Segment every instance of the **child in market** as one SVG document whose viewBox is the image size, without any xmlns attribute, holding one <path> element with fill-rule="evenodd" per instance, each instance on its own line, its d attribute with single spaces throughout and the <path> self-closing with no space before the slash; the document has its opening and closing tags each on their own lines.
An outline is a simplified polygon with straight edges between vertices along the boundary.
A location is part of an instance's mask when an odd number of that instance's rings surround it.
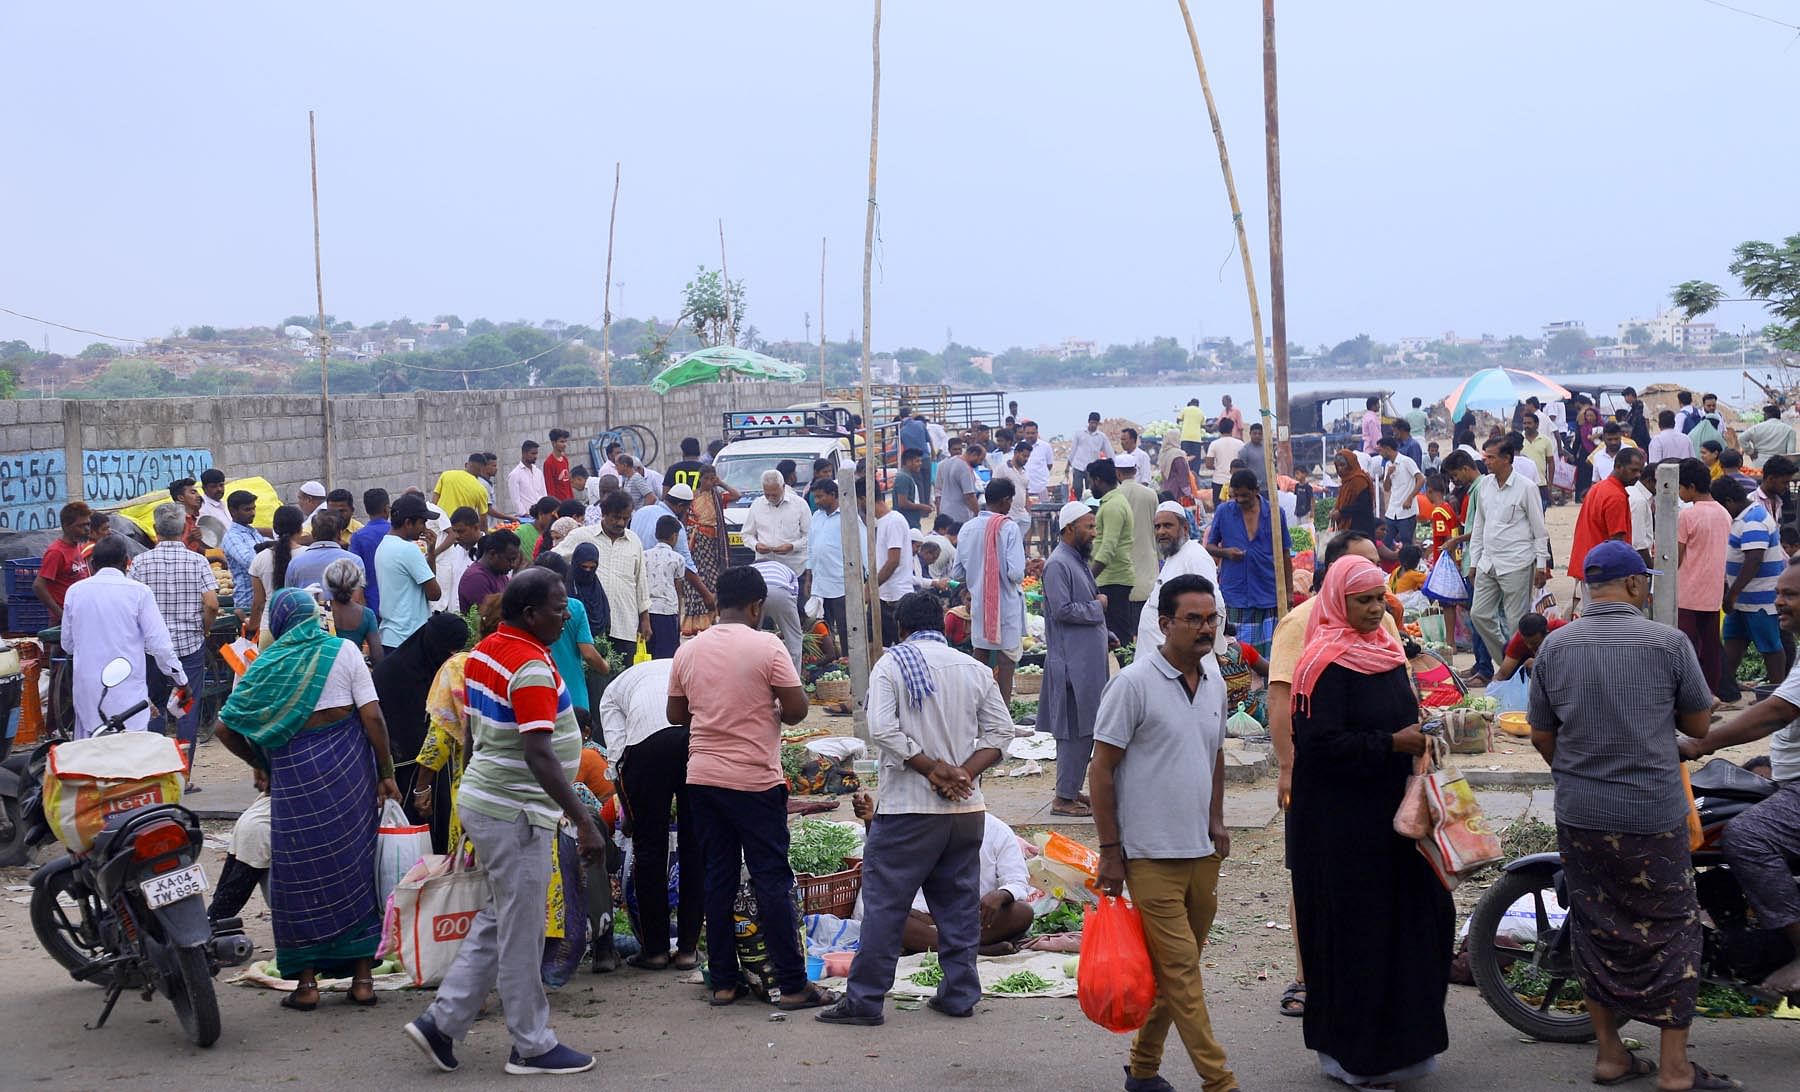
<svg viewBox="0 0 1800 1092">
<path fill-rule="evenodd" d="M 675 516 L 665 515 L 658 520 L 656 527 L 657 542 L 645 551 L 644 566 L 650 593 L 648 610 L 651 629 L 649 648 L 652 658 L 661 659 L 672 658 L 680 644 L 680 599 L 678 582 L 684 578 L 686 563 L 674 549 L 682 524 Z"/>
<path fill-rule="evenodd" d="M 619 867 L 622 858 L 612 838 L 617 811 L 614 782 L 608 777 L 608 763 L 599 743 L 592 738 L 594 722 L 587 710 L 577 706 L 575 711 L 583 742 L 574 788 L 578 798 L 591 814 L 605 837 L 602 860 L 585 862 L 587 913 L 590 929 L 590 968 L 593 973 L 609 973 L 617 969 L 620 960 L 614 944 L 614 907 L 613 876 Z"/>
<path fill-rule="evenodd" d="M 1411 544 L 1400 546 L 1398 553 L 1398 564 L 1390 576 L 1388 582 L 1388 589 L 1394 595 L 1401 596 L 1420 591 L 1423 587 L 1426 575 L 1421 566 L 1422 552 L 1418 546 Z"/>
<path fill-rule="evenodd" d="M 1214 650 L 1227 691 L 1227 707 L 1233 711 L 1241 709 L 1265 726 L 1267 725 L 1266 689 L 1257 687 L 1257 679 L 1267 680 L 1268 662 L 1251 646 L 1239 642 L 1236 637 L 1236 626 L 1226 623 L 1224 634 Z"/>
<path fill-rule="evenodd" d="M 1427 504 L 1422 516 L 1429 524 L 1432 533 L 1430 562 L 1434 564 L 1447 542 L 1456 537 L 1460 530 L 1460 522 L 1447 499 L 1446 482 L 1442 476 L 1434 474 L 1427 477 L 1425 489 Z"/>
</svg>

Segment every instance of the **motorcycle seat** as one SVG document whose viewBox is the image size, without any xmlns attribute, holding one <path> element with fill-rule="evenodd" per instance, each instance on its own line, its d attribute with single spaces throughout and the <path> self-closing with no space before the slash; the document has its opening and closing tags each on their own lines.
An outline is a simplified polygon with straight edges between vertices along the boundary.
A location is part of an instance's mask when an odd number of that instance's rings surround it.
<svg viewBox="0 0 1800 1092">
<path fill-rule="evenodd" d="M 1711 761 L 1689 777 L 1693 794 L 1756 802 L 1772 796 L 1779 788 L 1778 784 L 1725 759 L 1719 758 Z"/>
</svg>

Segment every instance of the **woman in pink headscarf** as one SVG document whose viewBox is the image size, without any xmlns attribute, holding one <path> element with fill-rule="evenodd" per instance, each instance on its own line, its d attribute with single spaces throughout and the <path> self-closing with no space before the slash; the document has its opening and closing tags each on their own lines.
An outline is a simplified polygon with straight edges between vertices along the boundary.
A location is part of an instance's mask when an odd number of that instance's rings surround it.
<svg viewBox="0 0 1800 1092">
<path fill-rule="evenodd" d="M 1293 680 L 1294 765 L 1292 803 L 1287 818 L 1288 859 L 1296 904 L 1296 929 L 1309 989 L 1303 1023 L 1306 1045 L 1318 1054 L 1323 1073 L 1354 1087 L 1389 1088 L 1431 1072 L 1448 1042 L 1444 1013 L 1454 923 L 1453 904 L 1414 842 L 1396 834 L 1391 826 L 1416 755 L 1427 746 L 1402 649 L 1380 625 L 1386 609 L 1383 572 L 1367 560 L 1350 554 L 1330 565 L 1308 624 L 1307 641 Z"/>
</svg>

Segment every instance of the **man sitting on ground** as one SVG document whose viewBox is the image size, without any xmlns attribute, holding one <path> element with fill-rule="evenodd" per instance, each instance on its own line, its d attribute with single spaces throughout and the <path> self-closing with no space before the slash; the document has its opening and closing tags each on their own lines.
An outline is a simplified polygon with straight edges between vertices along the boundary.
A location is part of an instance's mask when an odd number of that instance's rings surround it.
<svg viewBox="0 0 1800 1092">
<path fill-rule="evenodd" d="M 1561 618 L 1547 620 L 1544 615 L 1535 612 L 1522 615 L 1515 634 L 1505 646 L 1503 660 L 1493 678 L 1495 682 L 1508 680 L 1517 672 L 1523 671 L 1528 679 L 1537 651 L 1549 633 L 1567 624 Z"/>
</svg>

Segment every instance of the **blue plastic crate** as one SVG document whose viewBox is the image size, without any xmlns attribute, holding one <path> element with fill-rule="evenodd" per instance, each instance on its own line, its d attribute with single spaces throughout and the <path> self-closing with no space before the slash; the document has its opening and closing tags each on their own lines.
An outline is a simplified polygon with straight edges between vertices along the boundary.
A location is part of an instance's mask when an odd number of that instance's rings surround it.
<svg viewBox="0 0 1800 1092">
<path fill-rule="evenodd" d="M 34 635 L 50 627 L 49 609 L 34 597 L 9 596 L 6 602 L 6 633 Z"/>
<path fill-rule="evenodd" d="M 42 561 L 40 557 L 7 560 L 3 562 L 6 595 L 9 600 L 23 598 L 34 598 L 33 585 L 40 571 Z"/>
</svg>

